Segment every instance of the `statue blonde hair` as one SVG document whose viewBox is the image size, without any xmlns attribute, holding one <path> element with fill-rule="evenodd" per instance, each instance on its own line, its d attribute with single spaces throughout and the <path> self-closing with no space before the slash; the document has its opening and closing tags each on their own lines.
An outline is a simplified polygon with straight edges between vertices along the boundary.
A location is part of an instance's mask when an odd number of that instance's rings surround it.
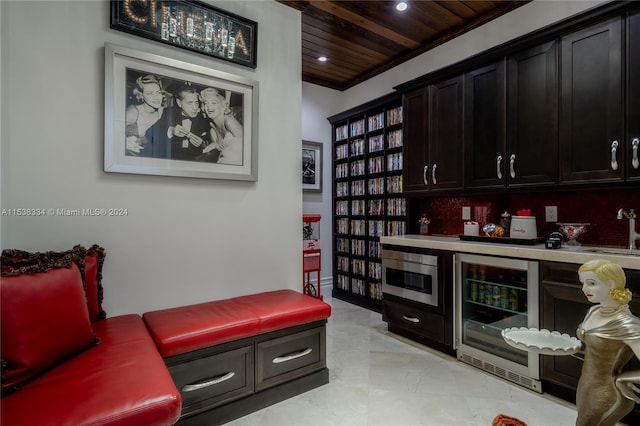
<svg viewBox="0 0 640 426">
<path fill-rule="evenodd" d="M 626 277 L 624 271 L 621 266 L 609 260 L 599 259 L 593 259 L 581 265 L 578 271 L 580 273 L 590 271 L 594 273 L 598 278 L 605 282 L 613 281 L 614 287 L 610 293 L 610 297 L 615 301 L 621 304 L 627 304 L 632 298 L 632 294 L 630 290 L 626 288 Z"/>
</svg>

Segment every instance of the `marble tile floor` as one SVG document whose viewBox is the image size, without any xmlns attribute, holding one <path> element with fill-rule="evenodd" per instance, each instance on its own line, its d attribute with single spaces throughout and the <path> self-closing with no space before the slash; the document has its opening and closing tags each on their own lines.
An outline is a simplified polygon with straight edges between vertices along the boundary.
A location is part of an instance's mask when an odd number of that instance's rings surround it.
<svg viewBox="0 0 640 426">
<path fill-rule="evenodd" d="M 458 361 L 454 358 L 389 332 L 380 314 L 329 297 L 324 300 L 332 305 L 333 311 L 327 325 L 327 361 L 330 372 L 330 383 L 310 391 L 228 423 L 235 426 L 335 425 L 354 426 L 367 425 L 490 426 L 493 418 L 500 413 L 519 418 L 531 426 L 571 426 L 575 424 L 576 415 L 575 406 L 552 396 L 533 392 Z"/>
</svg>

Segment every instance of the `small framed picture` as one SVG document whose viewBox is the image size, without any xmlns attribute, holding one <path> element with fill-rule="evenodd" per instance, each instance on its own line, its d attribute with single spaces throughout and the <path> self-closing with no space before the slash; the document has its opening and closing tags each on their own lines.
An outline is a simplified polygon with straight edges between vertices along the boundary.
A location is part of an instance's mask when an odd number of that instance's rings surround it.
<svg viewBox="0 0 640 426">
<path fill-rule="evenodd" d="M 322 150 L 323 146 L 321 143 L 306 141 L 302 141 L 302 180 L 303 190 L 306 192 L 322 192 Z"/>
</svg>

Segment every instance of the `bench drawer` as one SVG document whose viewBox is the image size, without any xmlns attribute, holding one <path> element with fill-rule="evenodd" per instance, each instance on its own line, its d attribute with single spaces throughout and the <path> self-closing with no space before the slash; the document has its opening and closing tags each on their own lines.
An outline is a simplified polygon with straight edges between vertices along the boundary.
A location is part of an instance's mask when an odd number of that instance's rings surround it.
<svg viewBox="0 0 640 426">
<path fill-rule="evenodd" d="M 262 341 L 256 341 L 256 392 L 296 378 L 326 367 L 326 327 L 322 326 Z"/>
<path fill-rule="evenodd" d="M 224 351 L 213 351 L 201 350 L 193 352 L 194 357 L 177 364 L 168 366 L 171 375 L 182 397 L 182 416 L 204 409 L 208 409 L 253 393 L 253 346 L 249 344 L 241 347 Z"/>
</svg>

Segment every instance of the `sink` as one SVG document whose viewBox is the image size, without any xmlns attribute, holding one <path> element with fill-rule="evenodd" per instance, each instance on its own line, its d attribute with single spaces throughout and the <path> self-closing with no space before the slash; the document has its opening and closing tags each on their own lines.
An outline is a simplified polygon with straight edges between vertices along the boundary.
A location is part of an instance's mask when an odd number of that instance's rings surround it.
<svg viewBox="0 0 640 426">
<path fill-rule="evenodd" d="M 589 248 L 582 250 L 585 252 L 620 255 L 635 256 L 640 256 L 640 250 L 634 250 L 618 248 L 610 248 L 600 247 L 598 248 Z"/>
</svg>

